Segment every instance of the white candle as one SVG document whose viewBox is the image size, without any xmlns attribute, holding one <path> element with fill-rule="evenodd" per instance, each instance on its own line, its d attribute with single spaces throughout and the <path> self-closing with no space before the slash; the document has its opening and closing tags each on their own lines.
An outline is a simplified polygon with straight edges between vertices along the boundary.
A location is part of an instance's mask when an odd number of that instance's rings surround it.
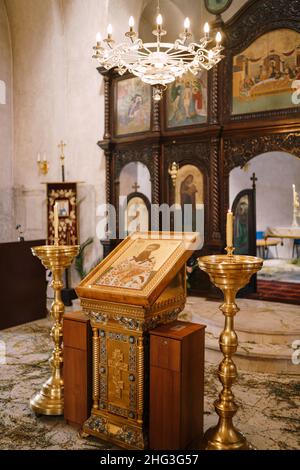
<svg viewBox="0 0 300 470">
<path fill-rule="evenodd" d="M 44 153 L 43 157 L 43 161 L 46 162 L 46 153 Z"/>
<path fill-rule="evenodd" d="M 293 191 L 293 207 L 295 208 L 297 204 L 296 197 L 296 191 L 295 184 L 292 185 Z"/>
<path fill-rule="evenodd" d="M 231 210 L 228 210 L 227 216 L 226 233 L 226 241 L 227 247 L 233 247 L 233 214 Z"/>
<path fill-rule="evenodd" d="M 40 152 L 39 154 L 38 152 L 37 158 L 37 162 L 40 162 L 41 160 Z"/>
<path fill-rule="evenodd" d="M 54 233 L 55 243 L 58 244 L 58 203 L 56 202 L 54 206 Z"/>
</svg>

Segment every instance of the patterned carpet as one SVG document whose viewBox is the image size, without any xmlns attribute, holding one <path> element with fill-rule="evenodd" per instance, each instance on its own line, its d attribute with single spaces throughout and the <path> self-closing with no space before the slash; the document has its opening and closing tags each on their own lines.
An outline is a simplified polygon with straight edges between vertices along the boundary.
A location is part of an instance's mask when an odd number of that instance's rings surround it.
<svg viewBox="0 0 300 470">
<path fill-rule="evenodd" d="M 48 359 L 52 344 L 49 338 L 49 321 L 45 319 L 0 332 L 1 347 L 6 349 L 6 355 L 0 355 L 0 449 L 112 449 L 113 447 L 96 439 L 90 438 L 83 440 L 79 438 L 75 429 L 66 425 L 62 417 L 36 417 L 29 408 L 29 399 L 33 392 L 39 389 L 44 380 L 49 377 Z M 237 384 L 234 389 L 240 408 L 234 421 L 253 445 L 259 449 L 300 449 L 300 385 L 295 377 L 260 374 L 252 374 L 240 372 Z M 205 401 L 205 428 L 215 423 L 216 419 L 212 403 L 221 389 L 217 378 L 215 365 L 206 364 Z"/>
</svg>

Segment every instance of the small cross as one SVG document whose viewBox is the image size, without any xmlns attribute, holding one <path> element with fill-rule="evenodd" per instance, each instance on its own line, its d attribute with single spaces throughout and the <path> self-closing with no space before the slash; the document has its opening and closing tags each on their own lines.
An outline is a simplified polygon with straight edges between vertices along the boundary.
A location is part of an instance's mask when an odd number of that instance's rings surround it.
<svg viewBox="0 0 300 470">
<path fill-rule="evenodd" d="M 257 188 L 256 187 L 256 181 L 258 181 L 258 178 L 257 178 L 255 173 L 253 173 L 252 177 L 250 179 L 253 183 L 253 189 Z"/>
<path fill-rule="evenodd" d="M 137 183 L 136 181 L 135 183 L 132 187 L 132 190 L 133 188 L 135 192 L 139 191 L 137 190 L 140 189 L 140 187 Z"/>
<path fill-rule="evenodd" d="M 61 151 L 61 157 L 64 157 L 64 148 L 67 144 L 64 143 L 62 139 L 60 143 L 58 146 L 59 149 L 60 147 Z"/>
</svg>

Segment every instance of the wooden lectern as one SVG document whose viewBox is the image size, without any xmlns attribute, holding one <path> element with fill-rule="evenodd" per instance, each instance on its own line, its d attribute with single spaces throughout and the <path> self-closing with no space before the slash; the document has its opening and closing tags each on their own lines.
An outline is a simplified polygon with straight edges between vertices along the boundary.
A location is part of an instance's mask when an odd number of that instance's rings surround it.
<svg viewBox="0 0 300 470">
<path fill-rule="evenodd" d="M 91 416 L 83 425 L 83 434 L 97 436 L 129 449 L 143 449 L 148 447 L 149 398 L 148 393 L 149 367 L 149 338 L 148 331 L 159 325 L 173 321 L 184 308 L 186 299 L 186 280 L 185 263 L 190 256 L 197 240 L 198 233 L 138 232 L 129 236 L 83 280 L 76 290 L 81 301 L 82 309 L 90 317 L 93 333 L 93 404 Z"/>
</svg>

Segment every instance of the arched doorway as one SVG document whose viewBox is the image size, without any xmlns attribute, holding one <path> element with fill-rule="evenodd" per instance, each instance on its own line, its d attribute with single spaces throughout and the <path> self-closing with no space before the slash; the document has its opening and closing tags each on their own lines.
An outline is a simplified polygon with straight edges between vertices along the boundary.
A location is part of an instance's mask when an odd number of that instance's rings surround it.
<svg viewBox="0 0 300 470">
<path fill-rule="evenodd" d="M 256 156 L 249 161 L 241 168 L 236 167 L 230 172 L 229 185 L 229 197 L 231 206 L 236 195 L 241 191 L 252 186 L 250 179 L 254 172 L 257 178 L 256 187 L 256 224 L 257 254 L 265 258 L 264 267 L 258 275 L 258 294 L 261 287 L 272 289 L 272 284 L 262 284 L 262 281 L 273 282 L 292 283 L 297 290 L 300 282 L 300 266 L 297 261 L 300 256 L 300 242 L 297 237 L 298 229 L 300 234 L 300 218 L 297 219 L 299 228 L 293 228 L 293 184 L 296 191 L 300 193 L 300 159 L 291 154 L 284 152 L 268 152 Z"/>
</svg>

